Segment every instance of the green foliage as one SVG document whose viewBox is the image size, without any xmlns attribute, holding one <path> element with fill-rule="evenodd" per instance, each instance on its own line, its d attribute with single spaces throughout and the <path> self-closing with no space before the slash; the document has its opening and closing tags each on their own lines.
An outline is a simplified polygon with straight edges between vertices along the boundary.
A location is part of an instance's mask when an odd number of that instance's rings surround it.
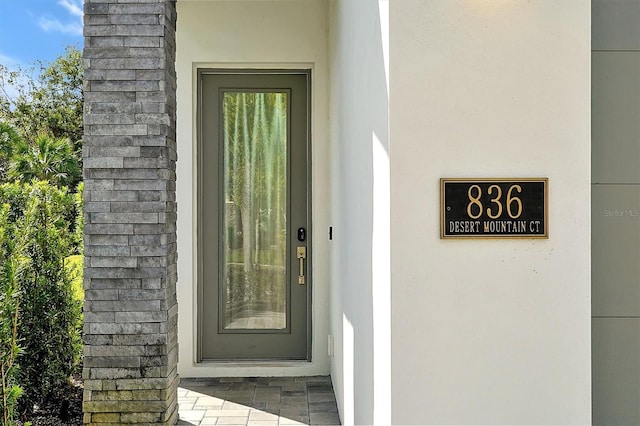
<svg viewBox="0 0 640 426">
<path fill-rule="evenodd" d="M 57 186 L 73 186 L 79 181 L 81 174 L 81 169 L 72 144 L 69 139 L 59 138 L 52 138 L 41 134 L 33 143 L 25 142 L 18 143 L 9 162 L 8 177 L 13 180 L 28 182 L 32 180 L 46 180 Z"/>
<path fill-rule="evenodd" d="M 73 255 L 67 257 L 65 260 L 65 266 L 71 279 L 71 292 L 73 300 L 81 305 L 84 300 L 83 277 L 83 255 Z"/>
<path fill-rule="evenodd" d="M 10 69 L 0 63 L 0 155 L 0 179 L 6 182 L 6 178 L 28 181 L 32 179 L 46 179 L 57 185 L 75 188 L 81 179 L 81 155 L 83 127 L 83 97 L 82 82 L 83 74 L 81 52 L 70 46 L 62 56 L 47 65 L 38 62 L 35 67 Z M 7 140 L 7 145 L 3 145 L 3 138 Z M 9 176 L 4 172 L 10 168 Z"/>
<path fill-rule="evenodd" d="M 0 179 L 5 180 L 8 166 L 10 160 L 16 147 L 23 142 L 21 137 L 13 127 L 6 123 L 0 121 Z"/>
<path fill-rule="evenodd" d="M 65 51 L 65 55 L 59 57 L 45 68 L 40 78 L 41 88 L 35 99 L 40 101 L 43 106 L 42 121 L 56 138 L 68 138 L 75 144 L 76 148 L 81 148 L 81 142 L 83 131 L 83 93 L 82 88 L 83 80 L 82 57 L 81 51 L 69 46 Z"/>
<path fill-rule="evenodd" d="M 8 122 L 18 129 L 25 139 L 33 141 L 41 134 L 51 135 L 55 138 L 69 138 L 77 151 L 81 148 L 83 109 L 82 79 L 83 75 L 81 51 L 69 46 L 64 54 L 46 66 L 41 63 L 37 63 L 38 73 L 33 68 L 12 70 L 0 65 L 0 111 L 0 121 Z M 18 94 L 10 98 L 8 89 L 10 85 Z"/>
<path fill-rule="evenodd" d="M 81 361 L 82 347 L 81 341 L 83 292 L 82 287 L 82 246 L 83 218 L 81 158 L 83 123 L 82 61 L 80 51 L 70 46 L 64 54 L 49 64 L 36 63 L 34 67 L 10 69 L 0 63 L 0 375 L 2 387 L 0 407 L 7 416 L 0 419 L 0 425 L 11 424 L 17 401 L 22 412 L 30 411 L 35 403 L 55 401 L 60 389 L 68 384 L 69 376 L 76 371 Z M 67 189 L 77 189 L 77 193 L 69 193 Z"/>
<path fill-rule="evenodd" d="M 5 208 L 7 218 L 13 218 L 15 225 L 14 239 L 21 241 L 18 256 L 22 273 L 17 276 L 20 295 L 20 310 L 18 330 L 18 338 L 23 352 L 18 373 L 19 382 L 25 392 L 19 403 L 27 412 L 34 404 L 49 399 L 55 399 L 56 391 L 66 385 L 69 377 L 77 367 L 81 351 L 80 329 L 81 302 L 74 297 L 73 284 L 73 269 L 65 265 L 65 261 L 74 251 L 73 237 L 75 225 L 69 212 L 74 206 L 73 195 L 46 182 L 34 182 L 29 184 L 14 183 L 0 185 L 0 204 L 16 204 Z"/>
<path fill-rule="evenodd" d="M 80 182 L 73 197 L 74 197 L 75 211 L 75 231 L 74 242 L 77 248 L 77 252 L 80 254 L 84 254 L 83 228 L 84 230 L 84 202 L 83 198 L 84 186 L 84 182 Z"/>
<path fill-rule="evenodd" d="M 30 189 L 34 185 L 16 182 L 0 184 L 0 204 L 9 204 L 8 221 L 11 223 L 17 223 L 24 215 L 29 201 L 33 194 Z M 61 221 L 68 227 L 67 234 L 70 236 L 76 232 L 77 224 L 77 217 L 82 215 L 81 210 L 77 209 L 82 207 L 75 202 L 76 195 L 68 193 L 66 189 L 62 188 L 56 190 L 65 196 L 58 196 L 56 202 L 60 204 L 56 209 L 62 216 Z M 78 252 L 76 247 L 73 247 L 73 254 Z M 72 241 L 78 238 L 74 235 Z"/>
<path fill-rule="evenodd" d="M 1 383 L 0 394 L 0 410 L 2 414 L 0 424 L 9 425 L 15 422 L 17 403 L 23 391 L 17 381 L 17 360 L 20 350 L 18 343 L 18 332 L 20 297 L 19 280 L 24 271 L 24 264 L 20 257 L 23 239 L 15 237 L 14 224 L 8 221 L 9 213 L 9 206 L 5 204 L 0 207 L 0 379 Z"/>
</svg>

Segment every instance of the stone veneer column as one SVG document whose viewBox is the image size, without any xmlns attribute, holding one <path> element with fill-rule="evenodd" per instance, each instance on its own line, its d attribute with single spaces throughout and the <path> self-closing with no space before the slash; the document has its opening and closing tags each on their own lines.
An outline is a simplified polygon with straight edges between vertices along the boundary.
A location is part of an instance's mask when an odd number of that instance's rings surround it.
<svg viewBox="0 0 640 426">
<path fill-rule="evenodd" d="M 175 424 L 177 420 L 177 345 L 175 165 L 176 155 L 175 126 L 175 28 L 176 16 L 175 1 L 159 0 L 85 0 L 85 43 L 84 56 L 85 78 L 84 153 L 85 199 L 85 295 L 84 422 L 92 424 L 121 424 L 126 423 Z"/>
</svg>

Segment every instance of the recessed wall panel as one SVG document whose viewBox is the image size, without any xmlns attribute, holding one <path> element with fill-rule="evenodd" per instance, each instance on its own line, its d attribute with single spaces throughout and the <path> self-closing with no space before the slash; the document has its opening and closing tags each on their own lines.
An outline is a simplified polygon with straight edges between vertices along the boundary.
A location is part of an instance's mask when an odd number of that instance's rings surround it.
<svg viewBox="0 0 640 426">
<path fill-rule="evenodd" d="M 638 282 L 640 277 L 640 185 L 594 185 L 592 189 L 592 289 L 592 316 L 640 316 L 640 286 Z"/>
<path fill-rule="evenodd" d="M 640 318 L 593 318 L 592 323 L 592 334 L 593 348 L 592 352 L 593 368 L 593 424 L 610 426 L 619 425 L 640 425 L 640 357 Z"/>
<path fill-rule="evenodd" d="M 640 183 L 640 52 L 592 52 L 592 181 L 596 183 Z M 637 24 L 640 28 L 640 19 Z"/>
<path fill-rule="evenodd" d="M 592 0 L 592 46 L 593 50 L 640 50 L 640 1 L 636 0 Z"/>
</svg>

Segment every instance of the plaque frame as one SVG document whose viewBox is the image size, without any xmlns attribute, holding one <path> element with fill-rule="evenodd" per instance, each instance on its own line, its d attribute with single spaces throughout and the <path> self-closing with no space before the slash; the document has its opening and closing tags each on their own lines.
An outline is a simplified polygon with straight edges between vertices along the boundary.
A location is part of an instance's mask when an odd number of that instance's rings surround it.
<svg viewBox="0 0 640 426">
<path fill-rule="evenodd" d="M 511 177 L 503 178 L 457 178 L 440 178 L 440 239 L 549 239 L 549 178 L 545 177 L 537 177 L 527 178 L 519 177 L 515 178 Z M 543 188 L 542 193 L 537 195 L 542 197 L 542 206 L 536 206 L 537 210 L 541 211 L 542 215 L 534 218 L 543 222 L 543 230 L 539 233 L 528 232 L 508 233 L 495 233 L 491 234 L 481 233 L 471 233 L 453 234 L 449 232 L 446 225 L 450 223 L 451 219 L 447 220 L 446 192 L 444 187 L 449 183 L 461 184 L 468 183 L 470 188 L 475 185 L 479 187 L 483 186 L 487 187 L 500 185 L 512 187 L 516 186 L 522 188 L 524 184 L 543 184 Z M 478 222 L 495 221 L 499 218 L 482 218 L 480 216 L 468 219 Z M 505 215 L 504 204 L 506 194 L 501 191 L 502 211 L 502 215 Z M 498 204 L 493 200 L 498 200 L 498 197 L 491 199 L 492 206 Z M 515 220 L 507 216 L 506 220 L 513 222 Z M 511 202 L 515 201 L 515 197 L 513 197 Z M 521 193 L 516 191 L 516 196 Z M 531 221 L 531 218 L 525 219 Z"/>
</svg>

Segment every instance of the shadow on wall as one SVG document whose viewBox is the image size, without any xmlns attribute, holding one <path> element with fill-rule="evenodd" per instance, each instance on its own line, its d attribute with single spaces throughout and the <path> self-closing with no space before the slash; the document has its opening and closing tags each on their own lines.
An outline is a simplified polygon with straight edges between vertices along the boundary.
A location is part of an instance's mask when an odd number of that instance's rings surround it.
<svg viewBox="0 0 640 426">
<path fill-rule="evenodd" d="M 330 3 L 330 53 L 331 64 L 332 182 L 334 238 L 332 246 L 332 329 L 334 334 L 335 350 L 333 368 L 334 386 L 344 424 L 390 424 L 390 288 L 389 265 L 389 207 L 388 72 L 388 1 L 358 2 L 336 0 Z"/>
</svg>

